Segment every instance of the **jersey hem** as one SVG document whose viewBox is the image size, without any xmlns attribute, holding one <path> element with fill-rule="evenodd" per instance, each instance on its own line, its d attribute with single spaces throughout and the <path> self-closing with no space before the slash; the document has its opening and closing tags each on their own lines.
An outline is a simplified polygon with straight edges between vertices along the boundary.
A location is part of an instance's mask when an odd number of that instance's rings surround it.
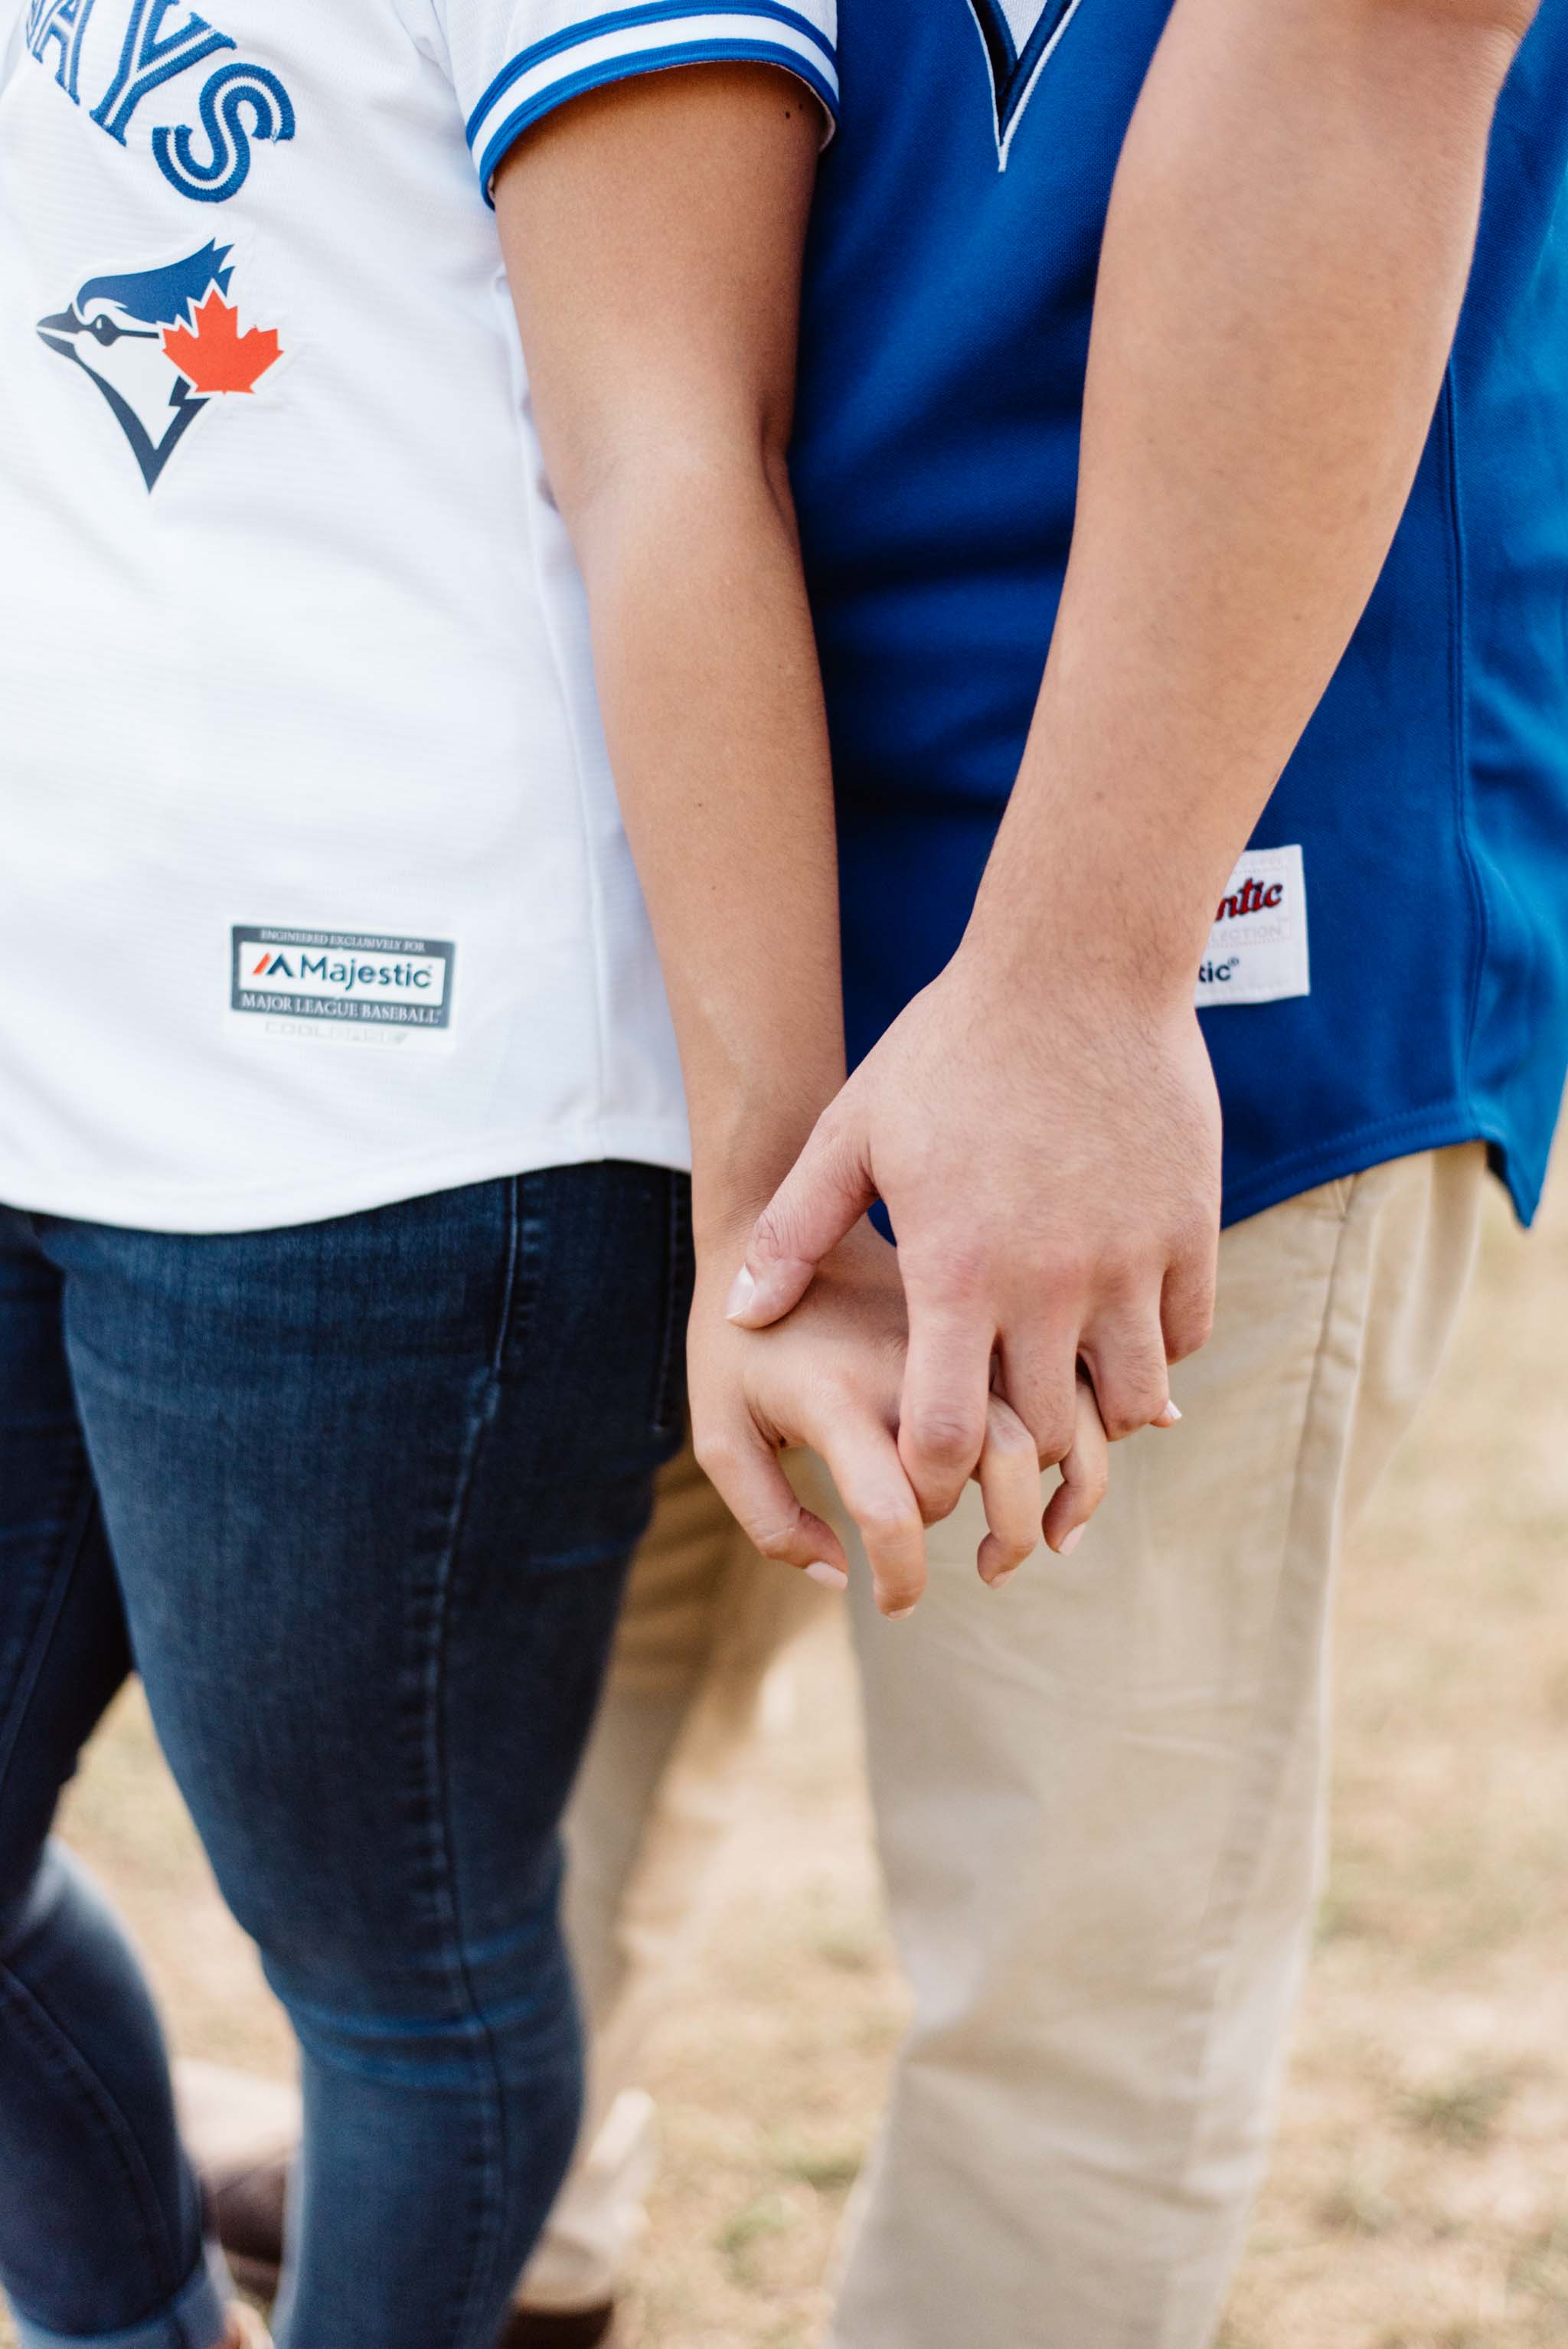
<svg viewBox="0 0 1568 2349">
<path fill-rule="evenodd" d="M 390 1160 L 369 1180 L 361 1165 L 308 1186 L 175 1193 L 165 1189 L 139 1191 L 125 1185 L 8 1184 L 0 1169 L 0 1203 L 20 1212 L 124 1228 L 196 1236 L 232 1234 L 318 1223 L 474 1184 L 561 1166 L 622 1159 L 686 1172 L 691 1161 L 689 1136 L 682 1121 L 604 1118 L 590 1124 L 538 1130 L 498 1139 L 493 1147 Z"/>
<path fill-rule="evenodd" d="M 1442 1107 L 1377 1122 L 1271 1162 L 1244 1184 L 1227 1188 L 1221 1219 L 1225 1228 L 1322 1185 L 1361 1173 L 1387 1160 L 1479 1141 L 1487 1144 L 1493 1170 L 1504 1185 L 1520 1224 L 1529 1229 L 1540 1205 L 1545 1169 L 1529 1164 L 1506 1124 L 1485 1120 L 1456 1102 Z"/>
<path fill-rule="evenodd" d="M 1461 460 L 1454 360 L 1450 352 L 1439 409 L 1448 458 L 1446 477 L 1451 626 L 1449 646 L 1451 741 L 1455 827 L 1472 908 L 1471 963 L 1461 1066 L 1463 1096 L 1470 1098 L 1470 1074 L 1491 944 L 1491 916 L 1482 866 L 1472 834 L 1471 804 L 1473 795 L 1470 759 L 1468 555 L 1464 527 Z"/>
</svg>

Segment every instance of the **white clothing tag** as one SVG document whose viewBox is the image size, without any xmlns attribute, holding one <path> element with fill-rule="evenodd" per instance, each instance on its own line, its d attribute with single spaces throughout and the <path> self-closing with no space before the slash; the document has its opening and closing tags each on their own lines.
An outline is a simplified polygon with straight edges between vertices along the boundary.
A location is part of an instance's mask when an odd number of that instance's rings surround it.
<svg viewBox="0 0 1568 2349">
<path fill-rule="evenodd" d="M 1264 1003 L 1310 993 L 1307 926 L 1303 854 L 1300 845 L 1249 851 L 1236 865 L 1219 906 L 1198 978 L 1195 1002 L 1200 1010 L 1227 1005 Z"/>
<path fill-rule="evenodd" d="M 454 946 L 450 940 L 237 924 L 233 926 L 229 1009 L 252 1034 L 353 1044 L 450 1049 Z"/>
</svg>

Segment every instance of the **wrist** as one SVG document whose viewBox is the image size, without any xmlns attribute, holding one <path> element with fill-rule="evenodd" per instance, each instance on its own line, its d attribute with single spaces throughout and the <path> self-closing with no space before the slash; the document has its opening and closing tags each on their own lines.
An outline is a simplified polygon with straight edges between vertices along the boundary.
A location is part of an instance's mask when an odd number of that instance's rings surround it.
<svg viewBox="0 0 1568 2349">
<path fill-rule="evenodd" d="M 1005 1020 L 1033 1020 L 1047 1009 L 1055 1019 L 1076 999 L 1091 1008 L 1097 1019 L 1117 1011 L 1141 1022 L 1155 1024 L 1192 1009 L 1199 963 L 1210 924 L 1169 936 L 1151 926 L 1126 933 L 1104 921 L 1091 900 L 1054 905 L 1027 926 L 1012 920 L 989 921 L 979 905 L 950 967 L 961 983 L 988 1007 L 988 1015 Z"/>
<path fill-rule="evenodd" d="M 697 1257 L 739 1260 L 754 1224 L 801 1154 L 820 1113 L 842 1086 L 844 1067 L 838 1061 L 832 1073 L 823 1070 L 806 1090 L 785 1101 L 779 1089 L 766 1098 L 749 1094 L 727 1099 L 717 1114 L 693 1114 L 693 1230 Z"/>
<path fill-rule="evenodd" d="M 727 1268 L 731 1276 L 745 1254 L 751 1231 L 777 1185 L 705 1199 L 701 1187 L 694 1181 L 693 1204 L 693 1238 L 699 1278 L 705 1268 Z"/>
<path fill-rule="evenodd" d="M 1093 756 L 1073 754 L 1084 727 L 1059 722 L 1048 730 L 1037 720 L 961 948 L 977 980 L 1004 1002 L 1019 998 L 1026 1008 L 1076 994 L 1097 1005 L 1118 1005 L 1133 1017 L 1160 1019 L 1192 1007 L 1199 969 L 1219 901 L 1257 811 L 1238 806 L 1233 796 L 1133 757 L 1134 773 L 1118 782 L 1098 747 Z"/>
</svg>

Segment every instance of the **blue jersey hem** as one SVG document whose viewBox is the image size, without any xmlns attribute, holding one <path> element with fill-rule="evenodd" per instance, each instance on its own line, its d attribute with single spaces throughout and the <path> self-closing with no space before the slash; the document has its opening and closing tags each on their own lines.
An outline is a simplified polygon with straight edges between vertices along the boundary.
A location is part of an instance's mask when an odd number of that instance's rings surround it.
<svg viewBox="0 0 1568 2349">
<path fill-rule="evenodd" d="M 1221 1222 L 1227 1227 L 1324 1184 L 1361 1173 L 1389 1159 L 1478 1141 L 1486 1143 L 1493 1170 L 1504 1185 L 1520 1224 L 1529 1229 L 1539 1208 L 1546 1168 L 1531 1162 L 1506 1124 L 1485 1120 L 1460 1102 L 1450 1103 L 1353 1129 L 1311 1148 L 1273 1160 L 1239 1185 L 1226 1187 Z"/>
<path fill-rule="evenodd" d="M 1445 372 L 1439 412 L 1447 456 L 1446 482 L 1451 628 L 1449 650 L 1451 747 L 1456 832 L 1474 916 L 1472 956 L 1463 1043 L 1462 1086 L 1467 1100 L 1491 942 L 1491 916 L 1481 864 L 1476 849 L 1471 821 L 1472 785 L 1470 739 L 1469 595 L 1457 396 L 1452 355 Z"/>
</svg>

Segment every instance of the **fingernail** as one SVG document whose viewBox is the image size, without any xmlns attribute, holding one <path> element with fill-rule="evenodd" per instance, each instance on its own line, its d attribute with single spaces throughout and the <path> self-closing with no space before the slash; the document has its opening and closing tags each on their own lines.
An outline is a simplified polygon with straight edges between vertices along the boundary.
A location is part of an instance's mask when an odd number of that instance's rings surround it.
<svg viewBox="0 0 1568 2349">
<path fill-rule="evenodd" d="M 1002 1588 L 1014 1578 L 1017 1569 L 1014 1568 L 1003 1571 L 990 1578 L 989 1588 L 995 1591 Z"/>
<path fill-rule="evenodd" d="M 915 1604 L 912 1603 L 903 1607 L 886 1610 L 886 1619 L 892 1621 L 904 1619 L 915 1611 Z"/>
<path fill-rule="evenodd" d="M 734 1320 L 746 1311 L 752 1302 L 756 1290 L 756 1281 L 748 1268 L 743 1264 L 734 1279 L 727 1299 L 725 1311 L 727 1319 Z"/>
<path fill-rule="evenodd" d="M 1182 1414 L 1172 1400 L 1169 1400 L 1151 1423 L 1159 1427 L 1171 1427 L 1181 1420 Z"/>
<path fill-rule="evenodd" d="M 826 1588 L 841 1592 L 847 1588 L 849 1578 L 845 1571 L 826 1561 L 814 1561 L 805 1567 L 804 1571 L 807 1577 Z"/>
<path fill-rule="evenodd" d="M 1087 1528 L 1084 1524 L 1079 1524 L 1072 1528 L 1057 1546 L 1057 1555 L 1064 1557 L 1070 1555 L 1079 1544 Z"/>
</svg>

